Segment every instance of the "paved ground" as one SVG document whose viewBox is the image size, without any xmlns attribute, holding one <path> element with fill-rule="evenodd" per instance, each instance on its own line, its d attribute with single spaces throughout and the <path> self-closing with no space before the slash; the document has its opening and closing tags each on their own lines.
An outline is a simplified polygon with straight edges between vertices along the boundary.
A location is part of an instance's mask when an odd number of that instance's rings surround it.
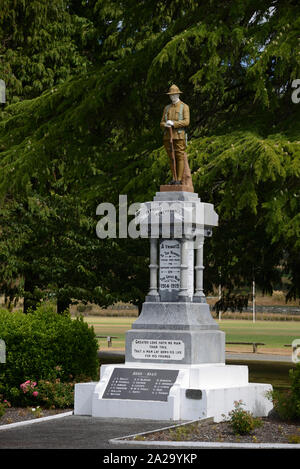
<svg viewBox="0 0 300 469">
<path fill-rule="evenodd" d="M 141 449 L 138 445 L 135 447 L 131 446 L 110 444 L 109 441 L 111 439 L 174 425 L 174 422 L 166 421 L 158 421 L 127 419 L 116 419 L 96 418 L 72 415 L 62 418 L 9 429 L 0 431 L 0 449 L 18 448 L 43 449 L 112 449 Z M 153 445 L 148 447 L 153 449 Z"/>
</svg>

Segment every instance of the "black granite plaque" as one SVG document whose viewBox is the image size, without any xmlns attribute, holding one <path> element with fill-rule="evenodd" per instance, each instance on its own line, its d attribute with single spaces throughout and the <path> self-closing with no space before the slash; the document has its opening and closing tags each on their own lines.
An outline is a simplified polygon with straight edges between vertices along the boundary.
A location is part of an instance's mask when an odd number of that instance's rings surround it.
<svg viewBox="0 0 300 469">
<path fill-rule="evenodd" d="M 197 399 L 201 400 L 202 398 L 202 391 L 199 389 L 186 389 L 185 396 L 186 394 L 186 398 L 191 399 Z"/>
<path fill-rule="evenodd" d="M 111 399 L 123 399 L 142 400 L 163 401 L 167 401 L 170 389 L 176 381 L 179 370 L 162 370 L 127 368 L 115 368 L 107 385 L 102 398 Z"/>
</svg>

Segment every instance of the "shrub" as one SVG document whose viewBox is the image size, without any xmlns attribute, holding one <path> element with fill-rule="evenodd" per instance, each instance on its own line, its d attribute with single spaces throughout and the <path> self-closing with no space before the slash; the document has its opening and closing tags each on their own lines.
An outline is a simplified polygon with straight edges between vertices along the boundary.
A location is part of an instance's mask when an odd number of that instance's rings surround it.
<svg viewBox="0 0 300 469">
<path fill-rule="evenodd" d="M 262 424 L 261 420 L 257 418 L 254 418 L 252 414 L 248 411 L 242 409 L 243 404 L 242 401 L 234 401 L 234 408 L 229 414 L 230 418 L 229 422 L 235 434 L 243 435 L 251 433 L 254 429 Z"/>
<path fill-rule="evenodd" d="M 52 377 L 56 366 L 60 366 L 62 370 L 60 378 L 61 382 L 70 382 L 70 374 L 75 381 L 78 377 L 92 379 L 96 377 L 98 368 L 97 350 L 98 346 L 94 330 L 85 323 L 81 317 L 72 320 L 69 313 L 59 315 L 50 308 L 43 306 L 34 311 L 27 314 L 16 312 L 0 311 L 0 338 L 6 342 L 6 363 L 0 366 L 0 392 L 6 396 L 14 405 L 28 403 L 29 395 L 23 392 L 19 385 L 29 380 L 36 382 L 40 380 L 47 380 Z"/>
<path fill-rule="evenodd" d="M 280 419 L 288 421 L 294 421 L 300 418 L 300 363 L 297 363 L 295 369 L 291 369 L 289 372 L 291 383 L 291 389 L 287 391 L 282 391 L 274 390 L 269 393 L 269 397 L 273 403 L 274 409 Z"/>
<path fill-rule="evenodd" d="M 277 415 L 281 420 L 286 421 L 292 421 L 296 419 L 296 406 L 294 398 L 291 390 L 286 391 L 272 390 L 269 396 L 273 402 L 274 410 Z"/>
<path fill-rule="evenodd" d="M 18 400 L 24 404 L 30 405 L 33 401 L 35 401 L 38 395 L 37 387 L 36 389 L 37 384 L 35 381 L 27 380 L 19 385 L 20 390 L 19 392 L 14 388 L 13 392 L 14 396 L 23 395 Z"/>
<path fill-rule="evenodd" d="M 2 396 L 0 396 L 0 419 L 5 413 L 7 408 L 11 406 L 9 402 L 6 400 L 4 398 L 4 401 Z"/>
<path fill-rule="evenodd" d="M 37 382 L 35 381 L 28 380 L 20 385 L 21 390 L 25 396 L 22 400 L 24 404 L 30 405 L 39 403 L 46 408 L 59 408 L 72 407 L 74 400 L 74 381 L 66 382 L 61 381 L 62 370 L 61 367 L 57 366 L 54 371 L 50 374 L 48 379 L 42 379 Z M 41 408 L 38 405 L 37 408 Z"/>
<path fill-rule="evenodd" d="M 51 408 L 64 408 L 73 406 L 74 396 L 74 382 L 62 382 L 60 377 L 63 371 L 60 367 L 56 367 L 55 371 L 49 379 L 45 380 L 40 380 L 38 383 L 38 400 L 44 407 Z"/>
<path fill-rule="evenodd" d="M 294 401 L 295 405 L 295 416 L 299 418 L 300 418 L 300 363 L 299 361 L 296 365 L 295 369 L 291 369 L 289 373 L 289 374 L 291 381 L 291 388 Z"/>
</svg>

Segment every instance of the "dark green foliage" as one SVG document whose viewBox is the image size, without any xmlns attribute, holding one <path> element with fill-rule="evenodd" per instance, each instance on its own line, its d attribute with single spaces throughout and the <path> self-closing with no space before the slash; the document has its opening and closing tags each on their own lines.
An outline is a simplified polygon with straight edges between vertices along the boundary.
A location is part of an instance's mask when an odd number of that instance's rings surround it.
<svg viewBox="0 0 300 469">
<path fill-rule="evenodd" d="M 51 379 L 57 366 L 61 367 L 61 381 L 70 381 L 70 374 L 74 379 L 83 377 L 96 378 L 98 365 L 97 352 L 98 346 L 93 329 L 83 322 L 82 318 L 72 320 L 68 314 L 58 315 L 49 307 L 39 307 L 35 312 L 25 315 L 19 312 L 9 313 L 5 310 L 0 311 L 0 337 L 6 342 L 6 363 L 1 366 L 0 373 L 0 385 L 1 393 L 12 403 L 21 398 L 20 385 L 27 380 L 38 382 L 39 379 Z"/>
<path fill-rule="evenodd" d="M 286 391 L 272 390 L 271 397 L 276 414 L 281 420 L 286 421 L 292 421 L 296 419 L 296 405 L 295 400 L 292 394 L 291 390 Z"/>
<path fill-rule="evenodd" d="M 298 362 L 295 368 L 291 370 L 290 371 L 291 384 L 291 388 L 294 400 L 295 400 L 295 408 L 296 406 L 295 412 L 296 416 L 300 419 L 300 362 Z"/>
<path fill-rule="evenodd" d="M 40 379 L 37 384 L 36 388 L 38 393 L 32 401 L 40 403 L 43 407 L 50 408 L 52 407 L 59 408 L 73 407 L 74 403 L 74 391 L 75 381 L 72 380 L 73 376 L 70 374 L 70 381 L 66 382 L 61 379 L 62 371 L 61 367 L 57 366 L 50 376 L 46 379 Z"/>
<path fill-rule="evenodd" d="M 194 185 L 202 199 L 214 203 L 220 218 L 220 225 L 210 242 L 211 251 L 207 253 L 207 265 L 206 280 L 209 287 L 210 275 L 214 280 L 218 277 L 221 284 L 229 289 L 243 285 L 251 285 L 253 278 L 263 291 L 270 293 L 284 271 L 288 272 L 292 281 L 290 292 L 290 297 L 299 295 L 297 280 L 298 262 L 295 254 L 299 248 L 299 209 L 300 148 L 297 135 L 289 135 L 288 122 L 284 122 L 286 128 L 271 135 L 255 132 L 237 131 L 229 132 L 207 138 L 198 138 L 191 142 L 189 153 L 192 167 L 197 168 L 194 174 Z M 297 128 L 296 122 L 290 124 Z"/>
<path fill-rule="evenodd" d="M 3 400 L 3 396 L 0 396 L 0 418 L 4 415 L 7 409 L 10 405 L 10 403 L 9 403 L 5 400 Z"/>
<path fill-rule="evenodd" d="M 80 17 L 88 32 L 85 49 L 76 35 L 76 47 L 92 64 L 87 73 L 77 74 L 33 99 L 8 106 L 3 111 L 0 126 L 0 190 L 3 202 L 0 208 L 1 291 L 16 296 L 26 294 L 33 303 L 46 291 L 55 294 L 63 306 L 73 299 L 84 299 L 106 305 L 117 300 L 129 300 L 139 305 L 146 292 L 148 277 L 148 243 L 119 239 L 99 241 L 95 235 L 97 204 L 109 201 L 117 206 L 119 194 L 128 194 L 128 203 L 152 199 L 160 184 L 168 180 L 168 162 L 161 144 L 160 120 L 163 106 L 168 102 L 164 94 L 173 81 L 184 91 L 183 99 L 192 108 L 188 151 L 194 186 L 203 201 L 214 203 L 221 224 L 205 245 L 205 291 L 220 283 L 230 291 L 255 279 L 257 287 L 270 293 L 284 272 L 289 278 L 289 298 L 299 296 L 299 265 L 300 193 L 299 106 L 291 102 L 291 81 L 300 76 L 298 47 L 299 7 L 296 2 L 267 0 L 236 2 L 184 0 L 161 2 L 95 0 L 86 4 L 67 2 L 72 28 Z M 15 282 L 16 278 L 25 279 L 25 284 Z"/>
<path fill-rule="evenodd" d="M 242 312 L 243 308 L 247 308 L 249 299 L 249 295 L 234 295 L 227 292 L 228 293 L 222 294 L 221 298 L 215 303 L 212 309 L 213 309 L 218 315 L 220 311 L 224 313 L 228 310 L 233 311 L 231 312 L 237 311 Z"/>
<path fill-rule="evenodd" d="M 289 373 L 291 385 L 291 390 L 285 391 L 273 390 L 270 394 L 270 398 L 272 399 L 275 411 L 282 420 L 291 421 L 300 421 L 300 363 L 297 363 L 295 368 L 291 369 Z"/>
<path fill-rule="evenodd" d="M 21 99 L 28 99 L 38 96 L 44 91 L 64 81 L 73 75 L 86 71 L 91 62 L 85 52 L 85 46 L 93 30 L 92 23 L 85 17 L 70 13 L 68 6 L 69 2 L 65 0 L 25 0 L 21 1 L 7 0 L 0 0 L 0 76 L 6 82 L 7 98 L 8 102 L 15 102 Z"/>
<path fill-rule="evenodd" d="M 36 401 L 41 403 L 42 406 L 48 408 L 72 408 L 74 404 L 74 389 L 75 383 L 71 382 L 71 383 L 62 382 L 58 379 L 54 381 L 44 380 L 39 380 L 38 391 L 39 393 Z"/>
</svg>

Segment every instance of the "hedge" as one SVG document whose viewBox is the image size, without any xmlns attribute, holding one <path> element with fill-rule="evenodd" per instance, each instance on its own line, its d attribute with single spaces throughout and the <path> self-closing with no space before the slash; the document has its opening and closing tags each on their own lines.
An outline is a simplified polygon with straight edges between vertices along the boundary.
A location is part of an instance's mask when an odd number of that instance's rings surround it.
<svg viewBox="0 0 300 469">
<path fill-rule="evenodd" d="M 5 310 L 0 310 L 0 339 L 4 340 L 6 345 L 6 363 L 0 363 L 0 393 L 13 402 L 19 394 L 20 384 L 27 380 L 47 379 L 53 375 L 53 370 L 57 367 L 61 368 L 61 377 L 62 381 L 96 379 L 99 365 L 97 354 L 98 345 L 93 328 L 83 321 L 82 316 L 73 320 L 68 312 L 60 315 L 53 311 L 51 307 L 40 306 L 36 311 L 25 314 L 21 312 L 9 312 Z"/>
</svg>

